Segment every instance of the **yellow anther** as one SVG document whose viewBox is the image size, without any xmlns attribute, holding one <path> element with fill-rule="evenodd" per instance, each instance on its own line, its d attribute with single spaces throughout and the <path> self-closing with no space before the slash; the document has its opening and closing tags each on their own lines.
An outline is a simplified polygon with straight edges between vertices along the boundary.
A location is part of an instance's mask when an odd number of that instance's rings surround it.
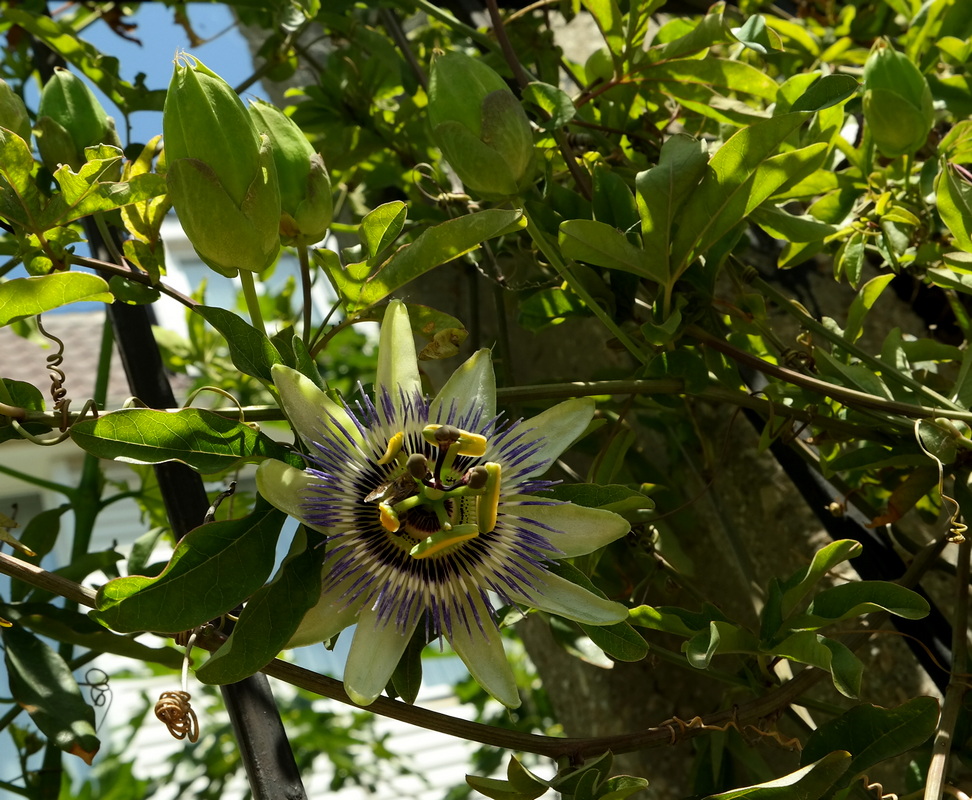
<svg viewBox="0 0 972 800">
<path fill-rule="evenodd" d="M 380 522 L 383 528 L 390 532 L 394 533 L 398 531 L 400 527 L 400 521 L 398 516 L 394 509 L 387 503 L 383 502 L 379 504 L 380 516 Z"/>
<path fill-rule="evenodd" d="M 412 557 L 418 559 L 427 558 L 454 545 L 474 538 L 479 535 L 478 525 L 473 524 L 456 525 L 450 531 L 440 531 L 428 537 L 411 548 L 409 552 Z"/>
<path fill-rule="evenodd" d="M 460 435 L 458 454 L 464 456 L 475 457 L 479 457 L 485 454 L 487 443 L 487 438 L 481 435 L 463 431 L 461 437 Z"/>
<path fill-rule="evenodd" d="M 377 462 L 378 465 L 385 465 L 390 463 L 401 452 L 404 439 L 404 432 L 398 432 L 392 436 L 388 443 L 385 453 Z"/>
<path fill-rule="evenodd" d="M 484 436 L 459 429 L 451 429 L 457 432 L 458 436 L 452 443 L 448 445 L 448 449 L 458 455 L 473 457 L 478 457 L 484 455 L 486 450 L 487 440 Z M 428 442 L 438 447 L 443 444 L 442 436 L 436 433 L 445 427 L 452 427 L 435 424 L 430 424 L 423 428 L 422 435 Z"/>
<path fill-rule="evenodd" d="M 486 533 L 492 532 L 496 525 L 501 485 L 501 464 L 493 462 L 488 462 L 484 465 L 487 472 L 487 479 L 484 493 L 477 497 L 477 520 L 480 531 Z"/>
</svg>

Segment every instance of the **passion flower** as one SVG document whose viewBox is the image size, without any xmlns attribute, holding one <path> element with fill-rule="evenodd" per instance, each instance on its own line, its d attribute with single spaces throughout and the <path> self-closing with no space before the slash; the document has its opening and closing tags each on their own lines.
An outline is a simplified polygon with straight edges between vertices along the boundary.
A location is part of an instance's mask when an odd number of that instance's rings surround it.
<svg viewBox="0 0 972 800">
<path fill-rule="evenodd" d="M 480 350 L 460 367 L 431 402 L 422 394 L 413 339 L 405 305 L 391 302 L 381 329 L 375 397 L 352 406 L 334 402 L 309 379 L 282 365 L 272 368 L 282 407 L 308 450 L 306 470 L 269 459 L 257 471 L 258 490 L 269 502 L 328 537 L 321 600 L 303 619 L 289 646 L 300 646 L 328 640 L 350 625 L 357 624 L 344 673 L 345 690 L 356 703 L 368 705 L 383 691 L 414 632 L 423 625 L 426 642 L 444 635 L 479 683 L 509 708 L 519 705 L 518 693 L 494 617 L 494 598 L 596 625 L 613 624 L 627 617 L 627 609 L 556 575 L 549 569 L 554 559 L 584 555 L 625 535 L 630 525 L 615 513 L 530 496 L 552 483 L 538 478 L 587 427 L 593 413 L 592 399 L 566 400 L 528 421 L 503 422 L 495 409 L 495 382 L 489 350 Z"/>
</svg>

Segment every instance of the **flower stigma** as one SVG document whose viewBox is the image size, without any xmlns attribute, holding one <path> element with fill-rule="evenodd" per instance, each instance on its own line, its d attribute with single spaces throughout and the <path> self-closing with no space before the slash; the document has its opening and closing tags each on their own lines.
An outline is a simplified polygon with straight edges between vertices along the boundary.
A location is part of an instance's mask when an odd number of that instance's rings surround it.
<svg viewBox="0 0 972 800">
<path fill-rule="evenodd" d="M 389 440 L 383 456 L 374 463 L 380 466 L 394 466 L 390 478 L 362 500 L 366 503 L 377 503 L 380 526 L 390 534 L 396 535 L 395 543 L 415 559 L 424 559 L 447 552 L 455 546 L 493 530 L 496 524 L 500 494 L 501 466 L 495 462 L 467 465 L 464 471 L 456 471 L 457 457 L 468 459 L 484 456 L 488 442 L 486 436 L 462 430 L 452 425 L 427 424 L 422 430 L 420 443 L 428 452 L 405 453 L 405 435 L 403 431 L 396 432 Z"/>
</svg>

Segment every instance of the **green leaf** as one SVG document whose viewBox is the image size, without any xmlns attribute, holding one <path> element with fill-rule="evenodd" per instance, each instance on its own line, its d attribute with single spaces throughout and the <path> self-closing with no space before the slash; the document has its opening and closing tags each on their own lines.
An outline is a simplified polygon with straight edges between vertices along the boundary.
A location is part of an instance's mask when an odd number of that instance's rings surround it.
<svg viewBox="0 0 972 800">
<path fill-rule="evenodd" d="M 929 605 L 925 599 L 913 591 L 898 584 L 882 581 L 853 581 L 822 590 L 814 599 L 808 610 L 808 615 L 819 620 L 825 620 L 827 624 L 882 610 L 907 619 L 919 619 L 928 615 Z"/>
<path fill-rule="evenodd" d="M 607 778 L 599 788 L 598 800 L 623 800 L 647 788 L 649 784 L 648 779 L 627 775 L 621 775 Z"/>
<path fill-rule="evenodd" d="M 684 134 L 678 134 L 669 138 L 661 148 L 658 165 L 636 175 L 637 202 L 641 218 L 644 251 L 651 254 L 656 263 L 659 274 L 668 280 L 670 246 L 679 209 L 704 174 L 708 158 L 705 144 Z"/>
<path fill-rule="evenodd" d="M 893 396 L 884 381 L 870 369 L 860 364 L 845 364 L 822 348 L 814 348 L 814 359 L 822 373 L 835 377 L 840 383 L 880 398 L 892 400 Z"/>
<path fill-rule="evenodd" d="M 781 778 L 749 787 L 745 787 L 707 796 L 704 800 L 783 800 L 818 800 L 828 794 L 835 783 L 846 771 L 851 760 L 850 753 L 837 751 L 826 755 L 817 761 Z"/>
<path fill-rule="evenodd" d="M 566 257 L 594 265 L 623 271 L 658 282 L 664 282 L 667 276 L 645 251 L 630 244 L 625 235 L 612 226 L 593 220 L 576 220 L 567 220 L 561 224 L 558 238 L 563 253 Z"/>
<path fill-rule="evenodd" d="M 873 767 L 922 745 L 935 732 L 939 715 L 939 704 L 937 699 L 920 695 L 892 709 L 865 704 L 853 707 L 840 716 L 824 723 L 811 734 L 801 754 L 801 762 L 805 763 L 834 750 L 848 751 L 852 757 L 848 769 L 835 783 L 833 788 L 838 789 L 846 787 Z"/>
<path fill-rule="evenodd" d="M 607 45 L 616 66 L 620 66 L 625 43 L 622 14 L 618 5 L 614 0 L 581 0 L 582 4 L 592 16 Z"/>
<path fill-rule="evenodd" d="M 609 774 L 613 764 L 613 755 L 611 751 L 607 751 L 586 761 L 581 765 L 564 766 L 550 783 L 551 788 L 560 793 L 562 797 L 571 797 L 576 793 L 578 785 L 587 773 L 594 771 L 601 774 Z"/>
<path fill-rule="evenodd" d="M 667 61 L 702 51 L 715 44 L 731 42 L 735 40 L 723 15 L 725 7 L 717 4 L 712 12 L 708 14 L 686 33 L 657 47 L 652 47 L 649 51 L 649 57 L 653 62 Z M 690 23 L 686 20 L 677 20 L 681 24 Z"/>
<path fill-rule="evenodd" d="M 328 251 L 315 250 L 315 256 L 326 270 L 348 313 L 352 313 L 377 303 L 405 284 L 432 269 L 453 260 L 478 247 L 483 241 L 510 233 L 525 226 L 526 221 L 521 212 L 516 210 L 490 209 L 445 222 L 427 229 L 413 242 L 399 248 L 390 258 L 374 269 L 366 264 L 351 264 L 346 267 L 339 266 L 334 257 L 325 255 Z"/>
<path fill-rule="evenodd" d="M 6 606 L 2 614 L 39 634 L 57 641 L 70 643 L 96 652 L 116 654 L 140 662 L 156 663 L 174 669 L 180 669 L 184 658 L 181 652 L 172 647 L 151 647 L 126 636 L 121 636 L 109 631 L 87 616 L 76 611 L 43 603 L 31 603 L 18 606 Z"/>
<path fill-rule="evenodd" d="M 62 515 L 72 507 L 68 504 L 64 504 L 56 508 L 48 509 L 37 514 L 26 524 L 19 538 L 22 544 L 30 548 L 36 555 L 32 557 L 27 556 L 19 551 L 14 551 L 14 557 L 36 566 L 40 565 L 41 561 L 55 546 L 60 530 L 60 520 Z M 11 578 L 10 597 L 12 602 L 20 601 L 30 593 L 33 587 L 22 581 Z"/>
<path fill-rule="evenodd" d="M 507 777 L 514 789 L 532 797 L 537 797 L 542 794 L 550 787 L 549 783 L 535 775 L 523 765 L 515 756 L 511 756 L 507 768 Z"/>
<path fill-rule="evenodd" d="M 420 628 L 414 632 L 392 675 L 391 683 L 395 693 L 405 702 L 413 704 L 421 687 L 423 673 L 421 655 L 425 645 L 425 631 Z"/>
<path fill-rule="evenodd" d="M 763 55 L 773 51 L 783 50 L 778 35 L 767 28 L 763 15 L 754 15 L 746 20 L 742 26 L 730 29 L 734 36 L 747 47 Z"/>
<path fill-rule="evenodd" d="M 132 305 L 146 305 L 155 302 L 160 296 L 160 290 L 140 282 L 127 279 L 118 275 L 110 277 L 108 284 L 109 289 L 117 301 Z"/>
<path fill-rule="evenodd" d="M 943 160 L 937 184 L 937 207 L 944 223 L 955 238 L 955 244 L 964 251 L 972 253 L 972 186 L 959 175 L 952 164 Z"/>
<path fill-rule="evenodd" d="M 775 101 L 779 87 L 776 81 L 765 72 L 745 62 L 713 57 L 702 59 L 680 59 L 668 61 L 654 66 L 645 76 L 650 81 L 670 81 L 684 85 L 699 85 L 719 90 L 721 93 L 742 92 L 770 102 Z"/>
<path fill-rule="evenodd" d="M 863 549 L 859 542 L 852 540 L 838 540 L 828 544 L 815 553 L 810 565 L 804 570 L 793 576 L 784 587 L 781 608 L 784 617 L 788 617 L 800 602 L 827 573 L 839 564 L 860 554 Z"/>
<path fill-rule="evenodd" d="M 494 800 L 533 800 L 543 794 L 525 794 L 518 791 L 507 781 L 471 775 L 466 775 L 466 781 L 468 785 L 481 794 Z"/>
<path fill-rule="evenodd" d="M 721 610 L 706 602 L 700 612 L 693 612 L 683 608 L 662 606 L 656 607 L 645 605 L 636 607 L 629 612 L 628 621 L 635 625 L 687 637 L 693 636 L 698 632 L 708 630 L 712 621 L 729 622 Z"/>
<path fill-rule="evenodd" d="M 219 307 L 197 306 L 193 309 L 223 335 L 229 348 L 230 357 L 234 365 L 242 372 L 268 382 L 272 382 L 271 369 L 273 365 L 283 363 L 280 353 L 264 333 L 248 323 L 235 313 Z"/>
<path fill-rule="evenodd" d="M 578 623 L 586 635 L 602 650 L 617 661 L 632 662 L 639 661 L 646 657 L 649 651 L 649 646 L 628 622 L 621 622 L 612 625 L 600 626 Z"/>
<path fill-rule="evenodd" d="M 653 509 L 656 505 L 651 498 L 636 490 L 617 484 L 593 484 L 562 484 L 537 493 L 538 496 L 548 497 L 586 507 L 605 509 L 622 515 L 644 509 Z"/>
<path fill-rule="evenodd" d="M 381 205 L 365 215 L 361 222 L 359 234 L 368 254 L 368 260 L 376 258 L 397 239 L 403 229 L 407 214 L 407 207 L 405 203 L 400 201 L 393 201 Z"/>
<path fill-rule="evenodd" d="M 119 150 L 115 156 L 88 160 L 76 174 L 66 165 L 62 165 L 55 171 L 54 176 L 62 191 L 53 197 L 43 214 L 40 223 L 43 229 L 61 225 L 95 213 L 111 211 L 130 204 L 144 202 L 167 193 L 165 176 L 154 173 L 144 173 L 124 182 L 114 180 L 120 170 L 123 153 Z"/>
<path fill-rule="evenodd" d="M 806 92 L 795 101 L 790 110 L 794 112 L 807 111 L 819 111 L 842 103 L 850 99 L 860 88 L 859 82 L 850 75 L 842 74 L 832 74 L 820 78 L 811 85 Z"/>
<path fill-rule="evenodd" d="M 760 171 L 787 137 L 809 117 L 807 112 L 787 114 L 755 123 L 735 133 L 715 154 L 709 162 L 709 167 L 697 189 L 690 196 L 679 214 L 680 224 L 672 245 L 672 264 L 676 272 L 680 272 L 782 186 L 789 178 L 781 164 L 775 164 L 768 170 Z"/>
<path fill-rule="evenodd" d="M 284 514 L 259 498 L 254 511 L 245 518 L 204 524 L 194 529 L 178 543 L 166 568 L 158 577 L 131 576 L 108 581 L 97 593 L 97 609 L 91 616 L 119 632 L 149 631 L 173 633 L 189 630 L 232 610 L 262 586 L 273 565 L 276 542 L 285 518 Z"/>
<path fill-rule="evenodd" d="M 855 698 L 859 695 L 863 668 L 863 664 L 847 647 L 840 643 L 810 631 L 801 631 L 793 634 L 772 648 L 772 654 L 817 667 L 831 673 L 835 688 L 847 697 Z"/>
<path fill-rule="evenodd" d="M 863 285 L 855 297 L 848 312 L 848 318 L 844 333 L 845 339 L 853 343 L 858 339 L 863 331 L 863 320 L 889 283 L 896 277 L 892 272 L 884 275 L 880 275 L 870 280 Z"/>
<path fill-rule="evenodd" d="M 70 428 L 71 438 L 86 451 L 98 457 L 139 464 L 155 464 L 167 461 L 182 461 L 203 474 L 211 474 L 230 469 L 242 461 L 271 457 L 286 460 L 286 449 L 264 434 L 245 424 L 202 409 L 187 408 L 174 412 L 145 409 L 124 409 L 77 423 Z"/>
<path fill-rule="evenodd" d="M 549 119 L 544 122 L 542 126 L 545 130 L 552 131 L 563 127 L 573 119 L 576 113 L 575 105 L 569 95 L 560 88 L 544 83 L 535 81 L 528 84 L 523 91 L 522 96 L 525 101 L 532 102 L 550 115 Z"/>
<path fill-rule="evenodd" d="M 634 241 L 638 241 L 636 232 L 638 225 L 639 217 L 635 199 L 631 189 L 623 176 L 600 165 L 594 168 L 593 193 L 593 215 L 596 220 L 610 225 L 622 231 L 629 237 L 634 237 Z"/>
<path fill-rule="evenodd" d="M 708 629 L 697 634 L 683 645 L 687 660 L 694 667 L 701 669 L 707 668 L 713 657 L 718 654 L 739 653 L 754 653 L 758 651 L 758 642 L 751 632 L 729 622 L 712 621 Z"/>
<path fill-rule="evenodd" d="M 111 303 L 114 299 L 105 280 L 94 274 L 79 272 L 59 272 L 48 275 L 13 279 L 0 284 L 0 326 L 55 309 L 75 302 L 92 301 Z"/>
<path fill-rule="evenodd" d="M 836 226 L 821 222 L 808 215 L 793 215 L 776 206 L 762 206 L 753 212 L 752 219 L 761 228 L 775 238 L 789 242 L 812 242 L 821 241 L 837 233 L 838 229 Z"/>
<path fill-rule="evenodd" d="M 60 656 L 37 637 L 20 627 L 3 629 L 2 638 L 11 693 L 15 701 L 30 714 L 32 720 L 50 741 L 62 750 L 81 758 L 90 765 L 100 746 L 94 727 L 95 716 L 93 708 L 86 703 L 68 665 Z"/>
<path fill-rule="evenodd" d="M 228 639 L 196 672 L 196 677 L 203 683 L 220 685 L 237 682 L 257 672 L 269 663 L 285 646 L 309 609 L 319 601 L 321 592 L 321 567 L 324 556 L 324 547 L 308 547 L 305 529 L 299 528 L 289 556 L 285 559 L 273 581 L 257 590 L 246 604 Z"/>
<path fill-rule="evenodd" d="M 42 230 L 37 222 L 43 210 L 43 201 L 33 178 L 34 160 L 28 144 L 20 137 L 8 130 L 0 129 L 0 217 L 17 224 L 30 231 L 35 232 Z"/>
</svg>

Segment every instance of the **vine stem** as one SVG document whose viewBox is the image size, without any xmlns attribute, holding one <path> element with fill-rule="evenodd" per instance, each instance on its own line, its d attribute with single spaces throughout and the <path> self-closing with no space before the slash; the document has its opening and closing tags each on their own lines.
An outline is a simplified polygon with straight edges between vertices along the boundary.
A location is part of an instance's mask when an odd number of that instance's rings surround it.
<svg viewBox="0 0 972 800">
<path fill-rule="evenodd" d="M 253 327 L 262 332 L 265 332 L 265 326 L 254 282 L 253 273 L 246 270 L 239 270 L 239 276 L 246 304 L 251 320 Z"/>
<path fill-rule="evenodd" d="M 303 302 L 302 314 L 303 322 L 302 340 L 309 348 L 312 335 L 312 299 L 311 292 L 312 288 L 308 249 L 303 241 L 302 235 L 297 250 L 300 271 Z"/>
<path fill-rule="evenodd" d="M 194 300 L 161 281 L 154 283 L 148 274 L 97 259 L 80 256 L 72 254 L 69 259 L 70 264 L 88 267 L 98 271 L 120 276 L 132 281 L 154 288 L 179 302 L 188 308 L 193 309 L 199 304 Z"/>
<path fill-rule="evenodd" d="M 544 233 L 524 211 L 524 216 L 527 221 L 527 231 L 543 255 L 565 281 L 574 293 L 578 295 L 585 304 L 611 333 L 620 341 L 640 363 L 647 363 L 648 359 L 635 342 L 622 331 L 608 314 L 594 299 L 582 284 L 574 275 L 568 264 L 551 244 Z"/>
<path fill-rule="evenodd" d="M 886 442 L 886 437 L 873 437 L 873 431 L 865 427 L 803 409 L 779 406 L 771 401 L 752 394 L 719 386 L 711 386 L 698 391 L 688 391 L 682 378 L 663 378 L 659 379 L 629 379 L 500 387 L 495 390 L 500 403 L 513 404 L 527 401 L 550 400 L 580 397 L 635 395 L 643 396 L 684 394 L 716 402 L 734 405 L 758 412 L 772 422 L 784 423 L 788 421 L 808 422 L 828 431 Z M 277 406 L 234 406 L 211 409 L 212 413 L 235 419 L 243 415 L 250 422 L 279 421 L 285 418 Z M 0 415 L 21 421 L 25 424 L 34 423 L 57 429 L 62 420 L 60 413 L 37 411 L 0 403 Z M 926 409 L 916 406 L 911 408 L 912 417 L 943 416 L 972 422 L 972 411 L 959 414 L 943 409 Z M 71 412 L 68 416 L 69 426 L 82 418 L 83 412 Z M 163 410 L 177 413 L 182 408 L 172 407 Z M 319 348 L 315 346 L 311 353 L 315 355 Z"/>
<path fill-rule="evenodd" d="M 499 44 L 505 60 L 513 72 L 516 81 L 521 91 L 527 87 L 531 78 L 519 60 L 506 32 L 505 25 L 499 10 L 496 0 L 486 0 L 486 5 L 493 27 L 494 34 Z M 589 201 L 594 197 L 590 175 L 581 168 L 563 130 L 554 130 L 552 134 L 563 156 L 568 169 L 582 195 Z"/>
<path fill-rule="evenodd" d="M 808 314 L 796 303 L 786 297 L 761 277 L 751 282 L 753 286 L 769 297 L 782 309 L 799 321 L 801 325 L 815 334 L 827 339 L 837 346 L 859 359 L 873 370 L 881 372 L 884 376 L 917 393 L 924 395 L 936 403 L 955 410 L 961 410 L 960 406 L 922 383 L 904 374 L 879 358 L 871 355 L 853 343 L 839 337 L 832 331 Z"/>
<path fill-rule="evenodd" d="M 732 709 L 694 718 L 688 722 L 672 719 L 638 730 L 607 736 L 583 738 L 562 738 L 511 731 L 453 717 L 380 696 L 367 708 L 376 714 L 471 741 L 552 758 L 568 757 L 575 762 L 599 755 L 608 750 L 618 754 L 665 746 L 715 729 L 740 728 L 774 716 L 800 699 L 801 695 L 828 674 L 823 670 L 806 668 L 790 681 Z M 0 552 L 0 572 L 73 599 L 80 604 L 95 607 L 95 594 L 92 590 Z M 334 700 L 357 707 L 347 695 L 341 682 L 279 659 L 275 659 L 260 671 L 266 675 Z M 936 560 L 945 544 L 945 537 L 925 547 L 914 559 L 899 584 L 908 587 L 913 586 Z M 211 631 L 201 633 L 196 644 L 210 651 L 216 651 L 225 641 L 224 635 Z M 870 640 L 873 630 L 859 632 L 848 637 L 844 644 L 853 651 Z M 870 615 L 875 629 L 890 617 L 886 611 Z"/>
<path fill-rule="evenodd" d="M 941 716 L 933 745 L 932 756 L 925 785 L 924 800 L 941 800 L 954 731 L 958 720 L 967 686 L 969 598 L 970 560 L 972 556 L 972 539 L 966 538 L 959 544 L 955 579 L 956 597 L 953 625 L 952 658 L 949 682 L 944 697 Z M 969 477 L 968 472 L 962 472 L 955 478 L 956 494 L 965 517 L 967 511 L 972 505 L 972 495 L 967 484 Z"/>
<path fill-rule="evenodd" d="M 867 409 L 910 418 L 927 418 L 942 417 L 950 419 L 972 422 L 972 412 L 953 410 L 949 401 L 948 408 L 929 407 L 895 401 L 833 384 L 769 362 L 736 347 L 695 325 L 688 325 L 684 331 L 703 344 L 727 355 L 735 361 L 745 364 L 763 373 L 838 401 L 847 406 Z"/>
</svg>

